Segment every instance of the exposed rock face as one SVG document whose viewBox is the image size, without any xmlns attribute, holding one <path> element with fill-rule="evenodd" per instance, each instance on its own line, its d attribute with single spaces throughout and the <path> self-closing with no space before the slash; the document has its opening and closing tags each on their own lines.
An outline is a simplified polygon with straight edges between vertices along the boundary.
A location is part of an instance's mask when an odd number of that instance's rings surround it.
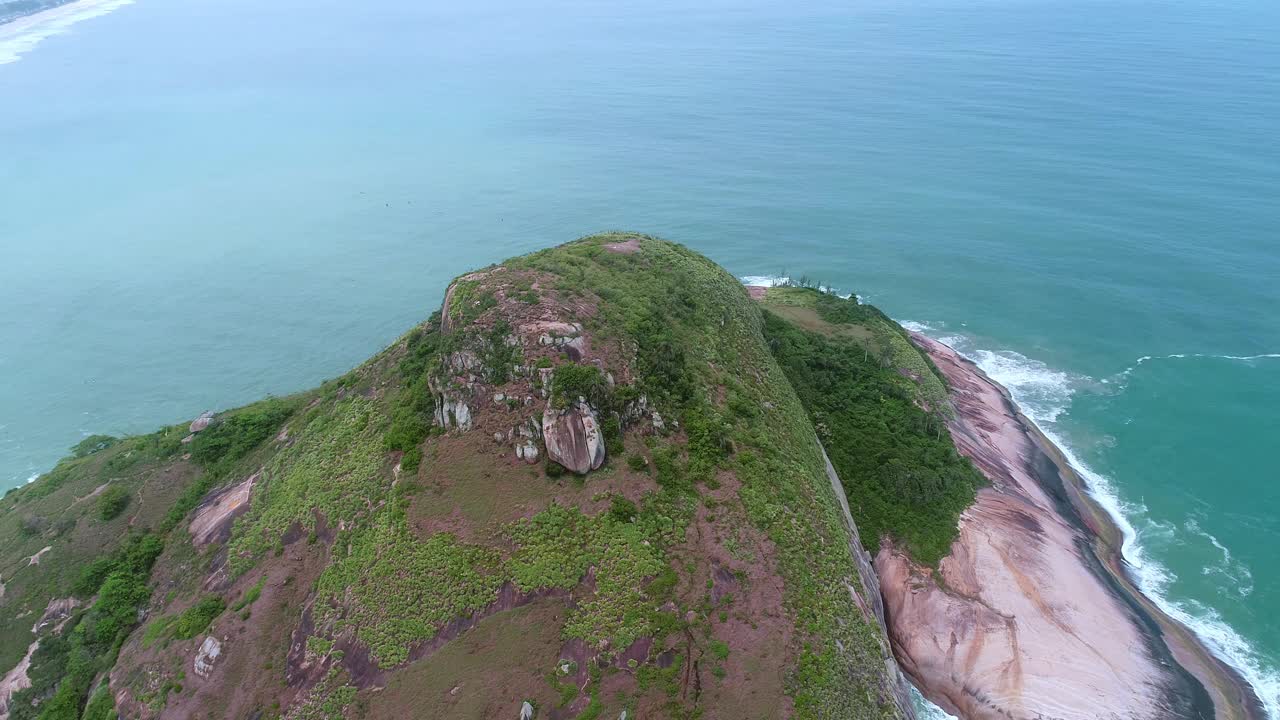
<svg viewBox="0 0 1280 720">
<path fill-rule="evenodd" d="M 212 671 L 214 666 L 222 654 L 222 643 L 210 634 L 201 644 L 193 660 L 193 670 L 199 676 L 207 679 Z"/>
<path fill-rule="evenodd" d="M 601 466 L 605 459 L 605 446 L 599 423 L 594 412 L 586 402 L 580 401 L 566 409 L 556 409 L 549 401 L 543 413 L 542 430 L 549 458 L 575 473 L 584 474 Z"/>
<path fill-rule="evenodd" d="M 260 472 L 253 475 L 212 497 L 196 510 L 196 514 L 189 526 L 189 531 L 195 545 L 199 547 L 210 543 L 229 533 L 232 520 L 248 509 L 253 486 L 260 476 Z"/>
<path fill-rule="evenodd" d="M 0 679 L 0 720 L 8 720 L 10 713 L 9 705 L 14 694 L 32 686 L 28 673 L 33 655 L 40 643 L 36 641 L 30 644 L 26 653 L 19 663 Z"/>
<path fill-rule="evenodd" d="M 210 411 L 206 411 L 190 423 L 189 428 L 190 433 L 197 433 L 207 428 L 211 423 L 215 414 Z"/>
<path fill-rule="evenodd" d="M 465 399 L 443 392 L 437 399 L 437 403 L 435 411 L 435 423 L 444 429 L 457 429 L 463 431 L 470 430 L 472 425 L 472 415 L 471 410 Z"/>
<path fill-rule="evenodd" d="M 873 567 L 871 558 L 860 542 L 858 530 L 850 511 L 847 498 L 842 484 L 824 449 L 822 451 L 827 475 L 840 506 L 848 528 L 850 549 L 855 560 L 857 573 L 861 583 L 861 589 L 850 586 L 850 592 L 864 614 L 872 616 L 882 631 L 887 634 L 887 627 L 879 580 Z M 886 646 L 886 674 L 894 685 L 894 701 L 903 717 L 915 718 L 914 707 L 910 696 L 908 684 L 892 654 Z"/>
<path fill-rule="evenodd" d="M 1093 720 L 1102 716 L 1128 719 L 1201 717 L 1205 697 L 1199 684 L 1172 661 L 1160 637 L 1147 630 L 1143 619 L 1101 575 L 1086 532 L 1048 491 L 1033 462 L 1042 457 L 999 389 L 945 346 L 917 337 L 949 381 L 957 414 L 950 427 L 958 448 L 992 481 L 960 519 L 959 536 L 939 568 L 940 584 L 930 569 L 917 567 L 885 541 L 875 560 L 889 620 L 890 636 L 902 667 L 931 700 L 961 718 Z"/>
<path fill-rule="evenodd" d="M 74 597 L 51 599 L 40 619 L 32 626 L 32 633 L 38 635 L 50 627 L 60 631 L 62 625 L 70 616 L 72 612 L 81 603 Z"/>
<path fill-rule="evenodd" d="M 531 441 L 527 441 L 523 444 L 517 445 L 515 450 L 517 458 L 523 459 L 526 463 L 533 464 L 537 462 L 539 455 L 538 446 Z"/>
</svg>

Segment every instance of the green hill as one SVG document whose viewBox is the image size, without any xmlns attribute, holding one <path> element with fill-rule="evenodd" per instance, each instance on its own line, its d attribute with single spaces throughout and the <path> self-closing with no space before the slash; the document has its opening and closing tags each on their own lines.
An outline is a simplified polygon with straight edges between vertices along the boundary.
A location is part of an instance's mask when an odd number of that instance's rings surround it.
<svg viewBox="0 0 1280 720">
<path fill-rule="evenodd" d="M 861 542 L 899 533 L 924 560 L 936 557 L 971 479 L 935 431 L 945 389 L 905 338 L 870 347 L 804 326 L 800 319 L 857 333 L 897 329 L 865 306 L 827 307 L 828 297 L 771 295 L 764 311 L 721 267 L 682 246 L 635 234 L 605 234 L 524 256 L 461 277 L 449 287 L 442 310 L 351 373 L 297 396 L 275 398 L 133 439 L 90 438 L 53 470 L 0 502 L 0 668 L 31 664 L 8 707 L 11 718 L 289 718 L 518 717 L 525 702 L 541 718 L 897 718 L 911 715 L 877 612 L 879 597 L 825 470 L 819 436 L 826 442 L 856 509 L 877 502 Z M 850 422 L 876 391 L 894 402 L 874 423 L 911 423 L 905 434 L 871 437 L 875 452 L 849 442 L 866 429 Z M 931 485 L 917 482 L 905 503 L 894 495 L 895 482 L 930 472 L 944 476 L 946 509 L 930 512 Z M 826 389 L 852 378 L 860 390 L 836 402 L 820 401 Z M 868 474 L 881 457 L 897 457 L 900 476 Z"/>
</svg>

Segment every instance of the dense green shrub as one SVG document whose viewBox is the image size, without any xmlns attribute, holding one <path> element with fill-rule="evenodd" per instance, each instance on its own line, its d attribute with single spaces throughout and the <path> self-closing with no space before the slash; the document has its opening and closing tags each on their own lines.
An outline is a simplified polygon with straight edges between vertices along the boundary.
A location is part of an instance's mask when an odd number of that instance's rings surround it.
<svg viewBox="0 0 1280 720">
<path fill-rule="evenodd" d="M 569 362 L 557 366 L 552 374 L 551 391 L 552 402 L 559 407 L 566 407 L 576 402 L 579 397 L 585 398 L 589 403 L 598 408 L 608 405 L 609 388 L 601 370 L 593 365 Z"/>
<path fill-rule="evenodd" d="M 91 435 L 85 438 L 79 443 L 71 448 L 72 455 L 77 458 L 82 458 L 111 447 L 121 441 L 113 436 L 97 434 L 99 435 Z"/>
<path fill-rule="evenodd" d="M 114 698 L 110 690 L 108 683 L 104 681 L 92 695 L 90 700 L 86 706 L 80 720 L 115 720 L 118 716 L 114 704 Z"/>
<path fill-rule="evenodd" d="M 917 562 L 934 566 L 947 552 L 956 535 L 959 514 L 972 503 L 977 488 L 986 481 L 970 462 L 957 453 L 941 416 L 922 410 L 895 367 L 887 367 L 850 340 L 826 337 L 804 330 L 766 311 L 764 331 L 775 356 L 805 406 L 844 485 L 864 546 L 874 554 L 885 534 L 902 543 Z"/>
<path fill-rule="evenodd" d="M 269 437 L 278 432 L 283 423 L 293 414 L 297 404 L 283 399 L 271 398 L 227 415 L 219 421 L 197 434 L 190 446 L 193 461 L 208 468 L 232 462 L 245 456 Z"/>
<path fill-rule="evenodd" d="M 82 569 L 80 576 L 73 586 L 73 593 L 80 597 L 89 597 L 95 594 L 109 575 L 118 572 L 137 575 L 147 575 L 155 561 L 163 550 L 163 541 L 159 536 L 149 533 L 131 534 L 111 555 L 99 558 Z"/>
<path fill-rule="evenodd" d="M 131 501 L 131 495 L 127 489 L 119 485 L 112 484 L 98 497 L 97 508 L 99 518 L 104 521 L 109 521 L 120 515 Z"/>
<path fill-rule="evenodd" d="M 190 639 L 204 632 L 213 620 L 221 614 L 226 606 L 224 599 L 217 595 L 205 595 L 195 605 L 182 613 L 172 627 L 173 636 L 178 639 Z"/>
</svg>

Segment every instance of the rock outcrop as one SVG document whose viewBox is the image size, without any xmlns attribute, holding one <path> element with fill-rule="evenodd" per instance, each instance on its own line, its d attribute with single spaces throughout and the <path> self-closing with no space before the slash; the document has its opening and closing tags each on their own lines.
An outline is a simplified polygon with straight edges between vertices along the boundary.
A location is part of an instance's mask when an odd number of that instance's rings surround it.
<svg viewBox="0 0 1280 720">
<path fill-rule="evenodd" d="M 203 678 L 208 678 L 222 653 L 222 643 L 215 637 L 211 635 L 206 637 L 198 649 L 193 661 L 193 669 L 195 674 Z"/>
<path fill-rule="evenodd" d="M 188 527 L 193 543 L 198 547 L 208 544 L 230 533 L 232 520 L 248 509 L 253 487 L 260 476 L 260 472 L 254 474 L 242 481 L 223 490 L 209 498 L 198 508 L 194 517 Z"/>
<path fill-rule="evenodd" d="M 574 473 L 583 474 L 600 467 L 605 462 L 606 452 L 600 425 L 595 413 L 585 401 L 580 400 L 568 408 L 556 409 L 550 401 L 543 412 L 542 429 L 548 457 Z"/>
<path fill-rule="evenodd" d="M 215 414 L 211 411 L 206 411 L 190 423 L 189 428 L 189 432 L 194 434 L 202 431 L 209 427 L 213 420 Z"/>
<path fill-rule="evenodd" d="M 850 586 L 850 592 L 864 614 L 888 636 L 888 629 L 879 579 L 874 569 L 871 557 L 861 544 L 856 523 L 853 519 L 843 485 L 825 450 L 819 443 L 828 479 L 841 508 L 849 533 L 850 550 L 856 565 L 855 569 L 862 589 Z M 909 684 L 887 646 L 885 656 L 886 674 L 894 693 L 893 701 L 904 718 L 915 718 L 914 708 L 909 691 Z"/>
</svg>

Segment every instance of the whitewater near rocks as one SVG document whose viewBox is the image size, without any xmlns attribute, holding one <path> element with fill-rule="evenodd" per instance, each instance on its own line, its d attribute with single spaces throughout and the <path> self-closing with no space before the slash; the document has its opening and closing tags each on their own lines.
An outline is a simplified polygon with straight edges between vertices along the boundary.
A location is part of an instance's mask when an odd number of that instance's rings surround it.
<svg viewBox="0 0 1280 720">
<path fill-rule="evenodd" d="M 992 483 L 961 518 L 960 535 L 935 575 L 886 544 L 876 558 L 894 647 L 903 668 L 931 700 L 964 718 L 1096 718 L 1101 707 L 1123 718 L 1215 717 L 1263 717 L 1248 688 L 1223 665 L 1212 660 L 1187 633 L 1161 635 L 1148 602 L 1116 584 L 1093 549 L 1096 538 L 1077 514 L 1067 487 L 1054 484 L 1059 472 L 1002 390 L 948 346 L 919 334 L 912 335 L 948 379 L 957 416 L 949 425 L 959 451 L 972 459 Z"/>
</svg>

